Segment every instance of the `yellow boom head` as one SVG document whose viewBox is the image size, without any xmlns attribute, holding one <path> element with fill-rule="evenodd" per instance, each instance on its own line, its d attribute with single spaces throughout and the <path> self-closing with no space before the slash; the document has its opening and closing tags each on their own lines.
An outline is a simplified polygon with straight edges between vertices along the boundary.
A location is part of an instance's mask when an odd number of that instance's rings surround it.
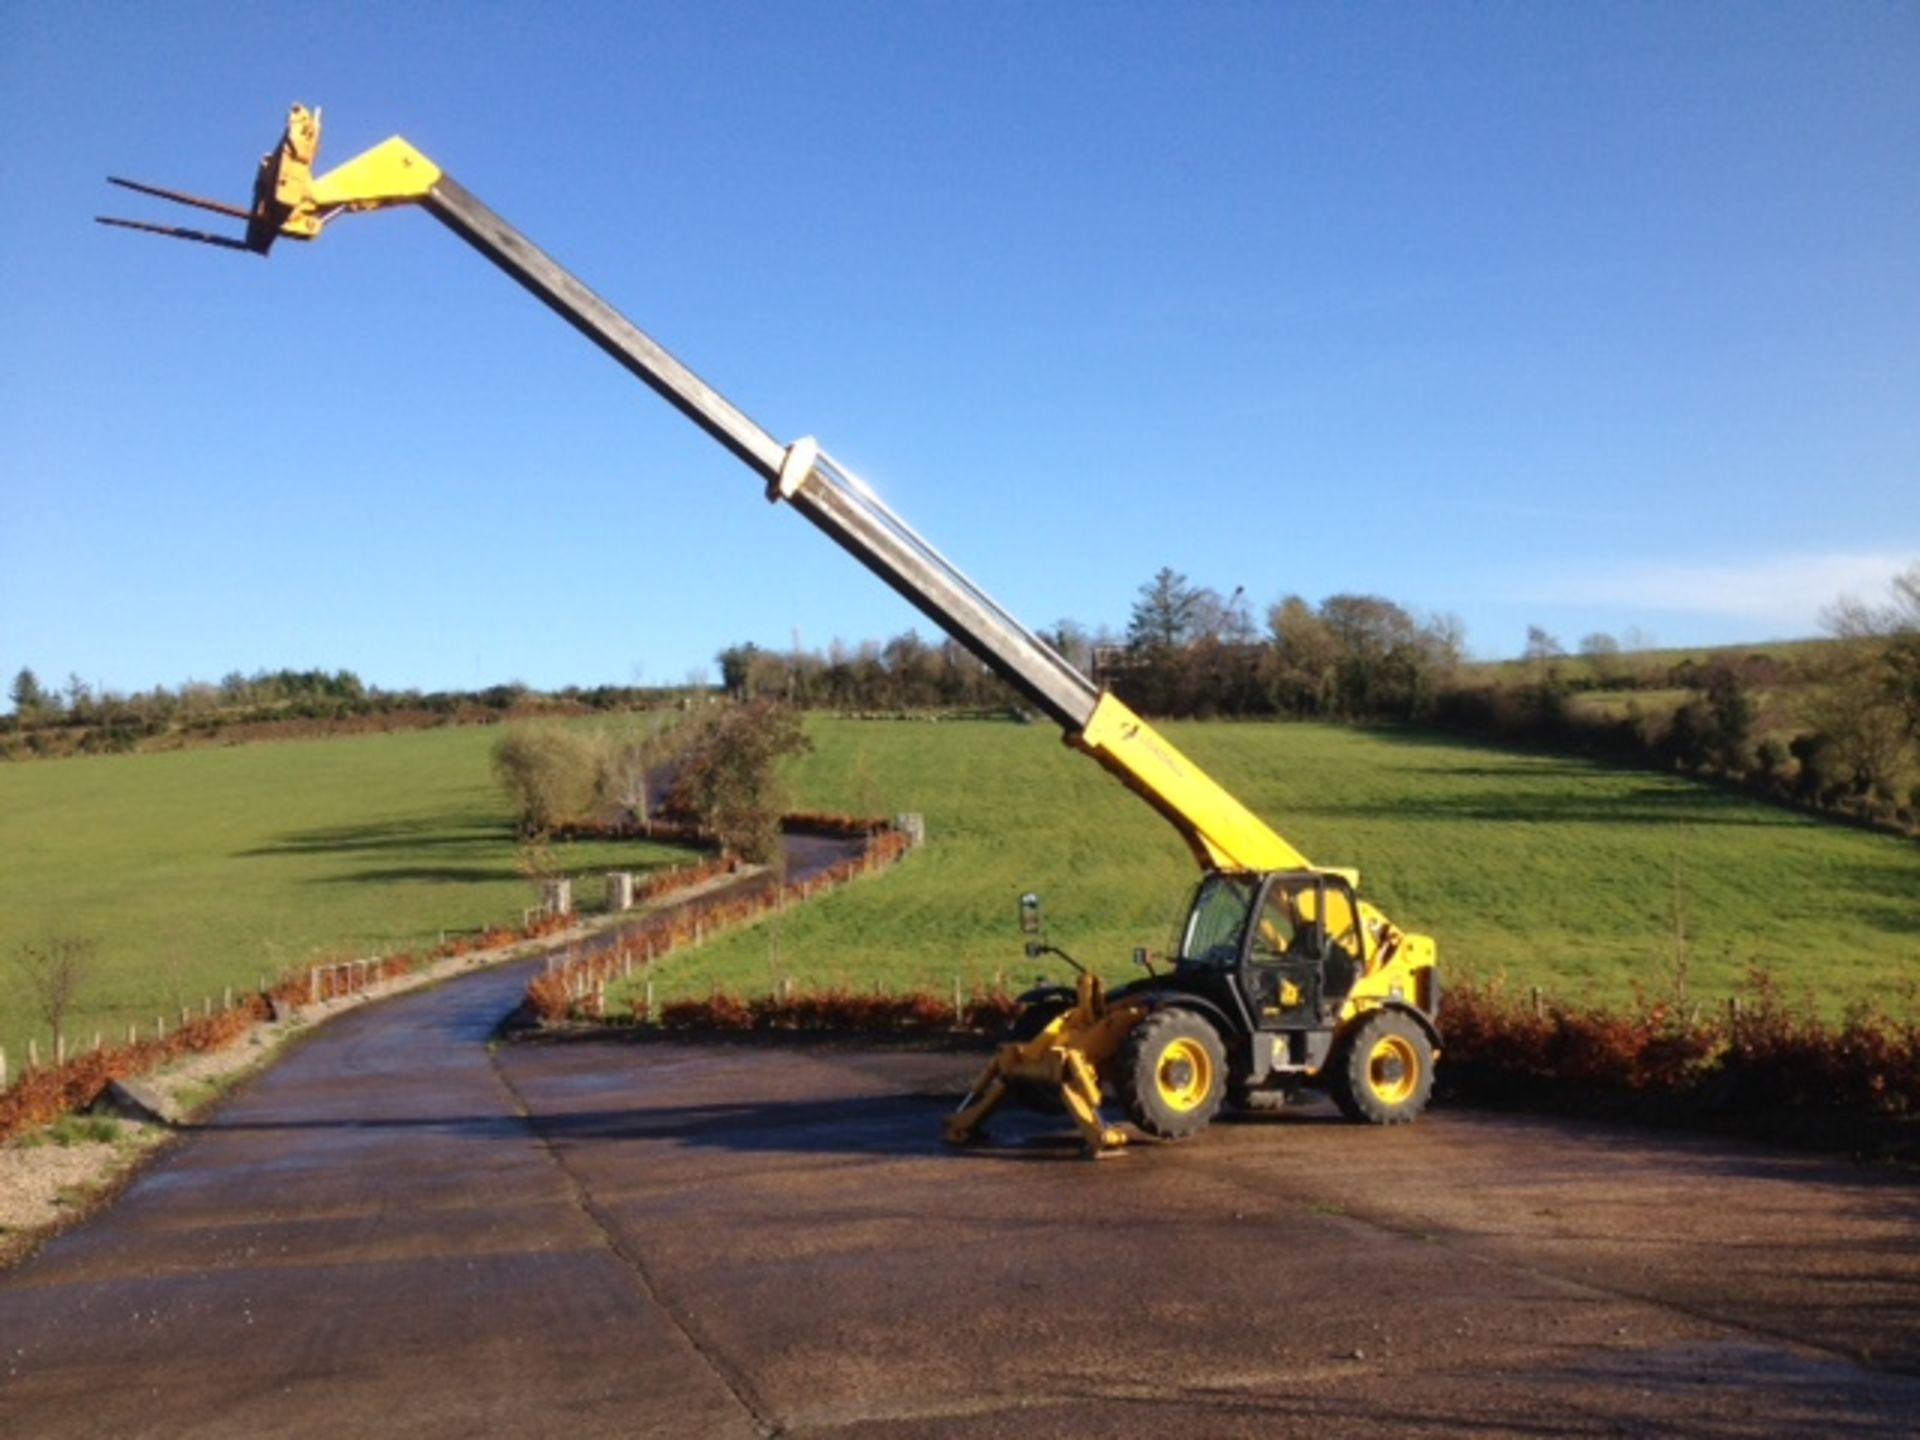
<svg viewBox="0 0 1920 1440">
<path fill-rule="evenodd" d="M 244 208 L 137 181 L 108 176 L 110 183 L 169 201 L 245 220 L 245 236 L 239 237 L 110 217 L 96 217 L 99 223 L 265 255 L 278 237 L 312 240 L 336 214 L 423 201 L 440 177 L 441 171 L 405 141 L 395 136 L 316 179 L 312 171 L 321 136 L 321 112 L 295 103 L 280 142 L 259 161 L 251 208 Z"/>
</svg>

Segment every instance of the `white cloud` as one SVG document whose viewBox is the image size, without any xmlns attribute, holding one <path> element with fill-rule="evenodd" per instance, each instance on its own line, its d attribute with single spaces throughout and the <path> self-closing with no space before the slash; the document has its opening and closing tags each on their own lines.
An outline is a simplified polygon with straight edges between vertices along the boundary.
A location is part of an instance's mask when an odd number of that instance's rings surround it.
<svg viewBox="0 0 1920 1440">
<path fill-rule="evenodd" d="M 1889 551 L 1859 554 L 1836 553 L 1772 557 L 1741 563 L 1629 563 L 1611 567 L 1603 573 L 1568 575 L 1546 583 L 1524 598 L 1544 604 L 1590 605 L 1729 618 L 1803 631 L 1817 629 L 1821 614 L 1843 595 L 1875 602 L 1883 599 L 1890 580 L 1920 559 L 1920 554 Z"/>
</svg>

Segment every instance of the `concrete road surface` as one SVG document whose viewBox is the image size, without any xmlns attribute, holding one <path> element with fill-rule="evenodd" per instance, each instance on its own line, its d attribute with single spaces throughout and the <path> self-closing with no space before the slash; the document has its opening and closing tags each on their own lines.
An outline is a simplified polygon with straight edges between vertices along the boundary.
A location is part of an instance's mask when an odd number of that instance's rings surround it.
<svg viewBox="0 0 1920 1440">
<path fill-rule="evenodd" d="M 1912 1434 L 1920 1430 L 1920 1188 L 1900 1177 L 1741 1145 L 1538 1119 L 1440 1111 L 1406 1132 L 1349 1128 L 1322 1107 L 1216 1127 L 1195 1141 L 1088 1164 L 1058 1121 L 1010 1116 L 983 1148 L 945 1151 L 936 1128 L 979 1055 L 818 1044 L 486 1044 L 526 978 L 524 969 L 482 974 L 371 1007 L 336 1023 L 239 1091 L 207 1125 L 146 1172 L 117 1205 L 0 1280 L 0 1435 L 1135 1436 Z"/>
</svg>

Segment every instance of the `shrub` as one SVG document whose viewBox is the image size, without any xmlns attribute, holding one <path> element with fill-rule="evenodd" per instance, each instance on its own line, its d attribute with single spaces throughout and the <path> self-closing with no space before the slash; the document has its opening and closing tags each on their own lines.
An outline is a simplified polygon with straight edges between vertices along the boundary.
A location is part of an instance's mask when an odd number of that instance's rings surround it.
<svg viewBox="0 0 1920 1440">
<path fill-rule="evenodd" d="M 672 804 L 694 814 L 727 852 L 757 863 L 770 863 L 779 857 L 780 809 L 778 770 L 780 761 L 811 749 L 796 709 L 770 700 L 757 700 L 710 713 L 694 733 L 682 758 Z"/>
<path fill-rule="evenodd" d="M 601 775 L 599 756 L 591 736 L 556 723 L 512 726 L 495 744 L 492 757 L 493 770 L 518 814 L 523 834 L 544 837 L 560 819 L 586 812 L 594 799 Z"/>
</svg>

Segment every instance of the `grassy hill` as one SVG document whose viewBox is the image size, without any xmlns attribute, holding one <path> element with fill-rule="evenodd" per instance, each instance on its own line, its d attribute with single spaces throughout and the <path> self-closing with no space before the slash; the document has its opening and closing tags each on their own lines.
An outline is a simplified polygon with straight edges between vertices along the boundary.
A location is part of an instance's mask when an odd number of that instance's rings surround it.
<svg viewBox="0 0 1920 1440">
<path fill-rule="evenodd" d="M 1633 983 L 1665 993 L 1683 954 L 1693 994 L 1721 997 L 1739 987 L 1753 962 L 1817 991 L 1829 1009 L 1872 998 L 1903 1005 L 1920 963 L 1920 847 L 1834 826 L 1684 780 L 1400 732 L 1282 724 L 1169 724 L 1173 739 L 1318 862 L 1358 866 L 1366 892 L 1403 926 L 1435 934 L 1448 972 L 1604 999 L 1625 996 Z M 945 990 L 953 978 L 1028 977 L 1015 921 L 1016 896 L 1025 888 L 1044 892 L 1052 938 L 1083 960 L 1121 974 L 1135 944 L 1168 949 L 1195 869 L 1172 830 L 1045 727 L 986 723 L 892 724 L 820 719 L 811 726 L 818 748 L 795 773 L 801 802 L 815 808 L 926 812 L 932 844 L 882 881 L 857 886 L 674 961 L 660 975 L 661 994 L 703 990 L 716 981 L 755 991 L 786 975 L 814 981 L 918 983 Z"/>
<path fill-rule="evenodd" d="M 321 956 L 346 958 L 410 948 L 450 932 L 512 921 L 536 898 L 518 871 L 511 815 L 489 772 L 489 750 L 499 731 L 490 727 L 0 766 L 0 1039 L 16 1072 L 33 1017 L 14 967 L 19 946 L 55 935 L 79 936 L 97 943 L 97 972 L 70 1027 L 70 1039 L 168 1013 Z M 654 846 L 573 845 L 555 849 L 564 867 L 587 876 L 615 868 L 640 869 L 684 859 L 684 852 Z"/>
</svg>

